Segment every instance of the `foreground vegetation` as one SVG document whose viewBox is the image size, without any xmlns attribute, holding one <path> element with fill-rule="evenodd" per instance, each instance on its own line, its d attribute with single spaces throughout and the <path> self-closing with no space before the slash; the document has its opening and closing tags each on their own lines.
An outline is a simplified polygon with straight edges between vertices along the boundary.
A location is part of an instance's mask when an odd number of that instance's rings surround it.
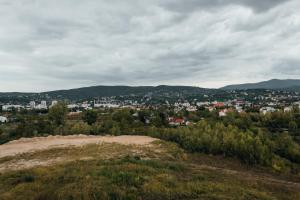
<svg viewBox="0 0 300 200">
<path fill-rule="evenodd" d="M 249 169 L 244 171 L 236 161 L 223 160 L 219 158 L 197 154 L 186 154 L 174 144 L 162 142 L 156 143 L 151 147 L 139 147 L 116 145 L 92 145 L 82 148 L 56 149 L 22 155 L 15 158 L 11 157 L 0 160 L 2 164 L 13 159 L 21 159 L 32 160 L 66 156 L 75 160 L 46 167 L 36 167 L 32 169 L 0 173 L 0 199 L 7 200 L 42 200 L 91 199 L 147 199 L 151 200 L 166 199 L 255 199 L 273 199 L 300 199 L 299 185 L 290 184 L 290 180 L 275 180 L 273 175 L 260 174 Z M 218 168 L 218 162 L 228 165 L 226 169 Z M 198 161 L 205 160 L 205 164 Z M 82 159 L 87 157 L 91 159 Z"/>
</svg>

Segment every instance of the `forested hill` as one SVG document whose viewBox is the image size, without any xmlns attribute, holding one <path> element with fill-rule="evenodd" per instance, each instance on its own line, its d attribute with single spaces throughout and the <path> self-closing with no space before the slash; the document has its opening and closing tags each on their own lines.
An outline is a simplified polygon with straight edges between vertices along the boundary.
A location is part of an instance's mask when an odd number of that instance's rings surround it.
<svg viewBox="0 0 300 200">
<path fill-rule="evenodd" d="M 277 89 L 296 90 L 300 90 L 300 80 L 296 79 L 285 79 L 287 80 L 272 79 L 272 80 L 255 83 L 241 84 L 233 85 L 229 85 L 219 89 L 228 90 L 238 90 L 257 89 Z"/>
<path fill-rule="evenodd" d="M 40 93 L 0 93 L 0 98 L 14 98 L 23 97 L 27 98 L 38 97 L 49 97 L 55 99 L 68 99 L 72 100 L 87 99 L 97 97 L 115 96 L 138 95 L 154 95 L 175 94 L 189 95 L 198 94 L 203 94 L 212 90 L 197 87 L 187 86 L 171 86 L 161 85 L 159 86 L 138 86 L 134 87 L 128 86 L 96 86 L 80 88 L 74 89 L 53 91 Z"/>
</svg>

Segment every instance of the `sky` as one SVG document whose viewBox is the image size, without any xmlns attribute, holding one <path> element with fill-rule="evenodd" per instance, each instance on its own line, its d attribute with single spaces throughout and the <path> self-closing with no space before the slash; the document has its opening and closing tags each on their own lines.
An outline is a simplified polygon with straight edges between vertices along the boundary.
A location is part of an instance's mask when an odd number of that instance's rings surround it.
<svg viewBox="0 0 300 200">
<path fill-rule="evenodd" d="M 275 78 L 282 79 L 300 79 L 300 0 L 126 0 L 15 0 L 0 0 L 0 92 L 17 91 L 36 92 L 96 85 L 187 85 L 212 88 L 217 88 L 225 85 L 232 84 L 261 81 Z"/>
</svg>

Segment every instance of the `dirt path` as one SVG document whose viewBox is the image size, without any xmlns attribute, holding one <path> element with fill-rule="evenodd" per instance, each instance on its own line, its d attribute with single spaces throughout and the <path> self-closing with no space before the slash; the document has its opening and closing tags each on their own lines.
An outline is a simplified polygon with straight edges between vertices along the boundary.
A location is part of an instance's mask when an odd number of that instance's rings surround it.
<svg viewBox="0 0 300 200">
<path fill-rule="evenodd" d="M 55 136 L 43 137 L 27 138 L 23 138 L 18 140 L 12 141 L 3 145 L 0 145 L 0 158 L 9 156 L 13 156 L 19 154 L 37 151 L 50 149 L 55 148 L 74 146 L 80 146 L 89 144 L 112 143 L 117 143 L 127 145 L 148 145 L 152 142 L 156 140 L 156 139 L 150 137 L 144 136 L 97 136 L 75 135 L 69 136 Z"/>
</svg>

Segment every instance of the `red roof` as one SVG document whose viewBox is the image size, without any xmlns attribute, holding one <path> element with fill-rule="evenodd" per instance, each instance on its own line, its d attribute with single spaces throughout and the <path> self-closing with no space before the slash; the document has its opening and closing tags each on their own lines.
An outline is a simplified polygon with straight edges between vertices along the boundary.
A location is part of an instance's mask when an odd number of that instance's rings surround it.
<svg viewBox="0 0 300 200">
<path fill-rule="evenodd" d="M 184 119 L 180 118 L 177 118 L 173 121 L 176 123 L 184 123 Z"/>
<path fill-rule="evenodd" d="M 220 102 L 216 103 L 213 105 L 216 107 L 224 107 L 226 105 L 224 103 Z"/>
</svg>

